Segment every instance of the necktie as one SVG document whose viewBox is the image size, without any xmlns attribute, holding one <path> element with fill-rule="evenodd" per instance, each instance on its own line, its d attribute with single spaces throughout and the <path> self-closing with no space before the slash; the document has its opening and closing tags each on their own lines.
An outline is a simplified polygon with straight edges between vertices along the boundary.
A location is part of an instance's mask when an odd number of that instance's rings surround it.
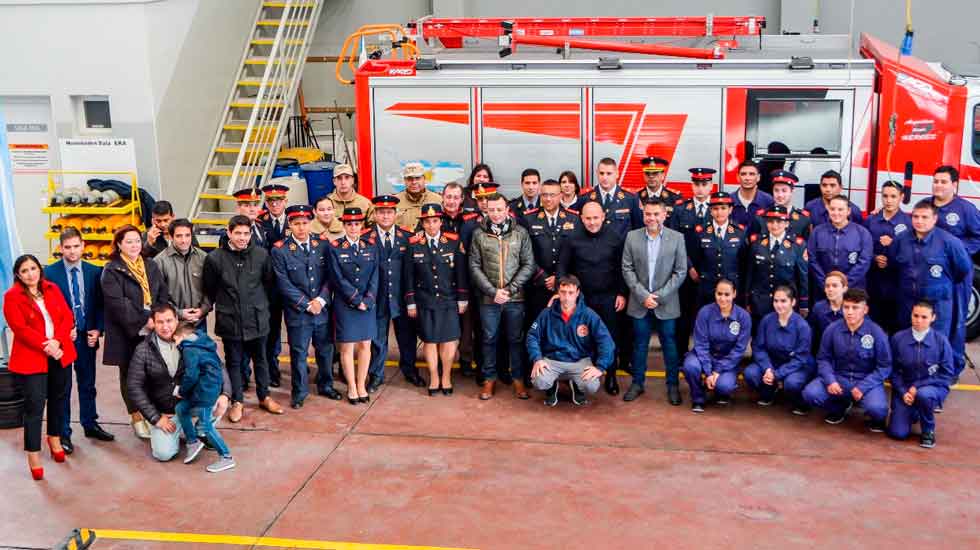
<svg viewBox="0 0 980 550">
<path fill-rule="evenodd" d="M 435 253 L 437 249 L 436 244 L 436 239 L 432 238 L 429 241 L 431 252 Z"/>
<path fill-rule="evenodd" d="M 73 310 L 75 317 L 76 325 L 80 330 L 80 332 L 84 332 L 84 310 L 81 301 L 81 290 L 79 267 L 72 267 L 71 272 L 71 287 L 73 304 Z"/>
<path fill-rule="evenodd" d="M 704 206 L 703 204 L 698 206 L 697 211 L 697 216 L 699 219 L 703 218 L 705 213 L 704 210 Z"/>
<path fill-rule="evenodd" d="M 610 201 L 610 195 L 608 194 L 604 194 L 603 196 L 603 200 L 602 205 L 604 208 L 608 208 Z"/>
<path fill-rule="evenodd" d="M 274 231 L 276 235 L 279 235 L 281 231 L 281 225 L 279 220 L 275 218 L 274 223 Z"/>
<path fill-rule="evenodd" d="M 555 218 L 551 217 L 549 217 L 549 227 L 551 231 L 554 231 L 555 227 Z"/>
<path fill-rule="evenodd" d="M 252 229 L 252 233 L 255 237 L 256 238 L 256 242 L 260 244 L 263 242 L 263 236 L 262 232 L 258 226 L 254 224 L 253 223 Z"/>
<path fill-rule="evenodd" d="M 301 245 L 304 252 L 304 253 L 309 254 L 310 250 L 309 249 L 309 243 L 304 243 Z"/>
<path fill-rule="evenodd" d="M 390 234 L 385 232 L 384 237 L 384 246 L 385 250 L 390 252 L 391 248 L 391 243 Z"/>
</svg>

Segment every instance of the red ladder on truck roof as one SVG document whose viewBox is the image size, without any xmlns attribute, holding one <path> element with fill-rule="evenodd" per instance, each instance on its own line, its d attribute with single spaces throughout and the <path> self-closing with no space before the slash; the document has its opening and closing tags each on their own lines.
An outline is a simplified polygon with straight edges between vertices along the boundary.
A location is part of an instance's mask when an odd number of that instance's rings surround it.
<svg viewBox="0 0 980 550">
<path fill-rule="evenodd" d="M 415 28 L 422 39 L 437 38 L 445 48 L 460 48 L 465 37 L 494 38 L 503 34 L 502 23 L 513 24 L 513 34 L 528 36 L 579 37 L 649 37 L 754 36 L 761 33 L 766 24 L 765 16 L 710 16 L 695 17 L 570 17 L 540 18 L 528 17 L 506 18 L 423 18 L 409 24 L 408 28 Z"/>
</svg>

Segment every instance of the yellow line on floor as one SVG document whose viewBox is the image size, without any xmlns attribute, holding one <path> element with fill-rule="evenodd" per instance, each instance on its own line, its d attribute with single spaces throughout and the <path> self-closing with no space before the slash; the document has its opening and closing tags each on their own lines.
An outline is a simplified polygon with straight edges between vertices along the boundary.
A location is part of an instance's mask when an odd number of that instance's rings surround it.
<svg viewBox="0 0 980 550">
<path fill-rule="evenodd" d="M 146 541 L 188 543 L 218 544 L 246 546 L 341 550 L 474 550 L 470 549 L 440 547 L 357 543 L 332 541 L 227 535 L 215 535 L 188 533 L 93 529 L 96 535 L 96 539 Z"/>
</svg>

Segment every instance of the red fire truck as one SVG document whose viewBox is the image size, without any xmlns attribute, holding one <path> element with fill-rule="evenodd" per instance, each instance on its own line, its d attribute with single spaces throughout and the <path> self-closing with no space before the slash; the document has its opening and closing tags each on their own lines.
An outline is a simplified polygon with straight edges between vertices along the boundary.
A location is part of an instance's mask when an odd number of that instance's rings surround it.
<svg viewBox="0 0 980 550">
<path fill-rule="evenodd" d="M 585 187 L 591 184 L 598 159 L 609 156 L 619 161 L 621 184 L 630 190 L 643 185 L 640 158 L 652 155 L 669 159 L 668 185 L 686 193 L 690 167 L 715 167 L 721 187 L 735 189 L 737 165 L 745 158 L 794 171 L 803 183 L 795 200 L 801 205 L 826 169 L 838 170 L 850 199 L 867 211 L 874 210 L 878 186 L 887 179 L 906 182 L 909 203 L 931 194 L 931 174 L 939 164 L 951 164 L 961 171 L 959 195 L 980 202 L 980 72 L 953 68 L 901 55 L 895 46 L 863 34 L 857 56 L 847 35 L 763 35 L 764 17 L 738 17 L 630 18 L 421 19 L 408 25 L 411 42 L 421 51 L 418 59 L 366 59 L 355 71 L 359 179 L 363 190 L 376 193 L 401 189 L 400 169 L 407 161 L 423 162 L 431 188 L 438 190 L 446 181 L 464 181 L 474 163 L 489 163 L 505 195 L 519 192 L 518 176 L 524 168 L 535 167 L 547 178 L 572 169 Z M 980 331 L 977 276 L 969 320 L 971 335 Z"/>
</svg>

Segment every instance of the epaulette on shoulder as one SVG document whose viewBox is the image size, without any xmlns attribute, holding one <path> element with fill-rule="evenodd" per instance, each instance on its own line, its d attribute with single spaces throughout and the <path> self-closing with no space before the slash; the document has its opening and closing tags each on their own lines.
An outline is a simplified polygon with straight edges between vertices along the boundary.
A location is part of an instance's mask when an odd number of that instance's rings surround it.
<svg viewBox="0 0 980 550">
<path fill-rule="evenodd" d="M 685 201 L 685 199 L 681 198 L 680 198 L 675 201 L 675 206 L 681 206 Z M 691 206 L 690 204 L 689 206 Z"/>
<path fill-rule="evenodd" d="M 761 215 L 765 214 L 765 209 L 763 208 L 761 208 L 756 211 L 756 215 L 759 216 L 763 216 Z"/>
<path fill-rule="evenodd" d="M 455 241 L 459 239 L 459 237 L 456 233 L 450 232 L 444 232 L 442 233 L 446 238 L 447 239 Z"/>
<path fill-rule="evenodd" d="M 744 231 L 746 228 L 747 227 L 743 224 L 737 224 L 737 226 L 740 230 Z"/>
<path fill-rule="evenodd" d="M 397 236 L 398 235 L 402 235 L 403 236 L 408 235 L 409 237 L 412 235 L 411 231 L 406 230 L 404 229 L 400 226 L 394 226 L 395 231 Z"/>
<path fill-rule="evenodd" d="M 697 225 L 694 227 L 694 231 L 697 233 L 701 233 L 705 230 L 704 229 L 701 225 Z"/>
<path fill-rule="evenodd" d="M 579 216 L 580 214 L 581 213 L 577 210 L 572 208 L 566 208 L 565 211 L 575 216 Z"/>
<path fill-rule="evenodd" d="M 369 227 L 367 228 L 363 228 L 361 233 L 359 234 L 362 235 L 362 236 L 370 233 L 373 231 L 373 227 Z"/>
<path fill-rule="evenodd" d="M 804 208 L 805 209 L 800 209 L 800 213 L 801 213 L 806 216 L 811 216 L 811 214 L 808 210 Z"/>
<path fill-rule="evenodd" d="M 476 212 L 469 212 L 463 214 L 462 219 L 465 221 L 469 221 L 475 219 L 479 217 L 479 214 Z"/>
<path fill-rule="evenodd" d="M 332 247 L 336 248 L 340 248 L 341 242 L 345 239 L 341 238 L 338 238 L 338 239 L 330 241 Z M 326 234 L 326 233 L 327 232 L 323 233 Z"/>
<path fill-rule="evenodd" d="M 759 236 L 758 234 L 754 234 L 750 236 L 750 242 L 754 243 L 758 240 Z"/>
<path fill-rule="evenodd" d="M 280 240 L 273 244 L 274 247 L 277 248 L 282 248 L 284 244 L 284 240 Z"/>
<path fill-rule="evenodd" d="M 413 235 L 409 240 L 409 244 L 418 244 L 424 241 L 424 239 L 421 235 L 421 233 Z"/>
<path fill-rule="evenodd" d="M 806 244 L 806 240 L 801 236 L 797 236 L 796 238 L 796 242 L 797 244 L 802 246 Z"/>
<path fill-rule="evenodd" d="M 540 208 L 534 208 L 526 210 L 524 212 L 525 215 L 534 215 L 539 213 L 540 212 Z"/>
</svg>

